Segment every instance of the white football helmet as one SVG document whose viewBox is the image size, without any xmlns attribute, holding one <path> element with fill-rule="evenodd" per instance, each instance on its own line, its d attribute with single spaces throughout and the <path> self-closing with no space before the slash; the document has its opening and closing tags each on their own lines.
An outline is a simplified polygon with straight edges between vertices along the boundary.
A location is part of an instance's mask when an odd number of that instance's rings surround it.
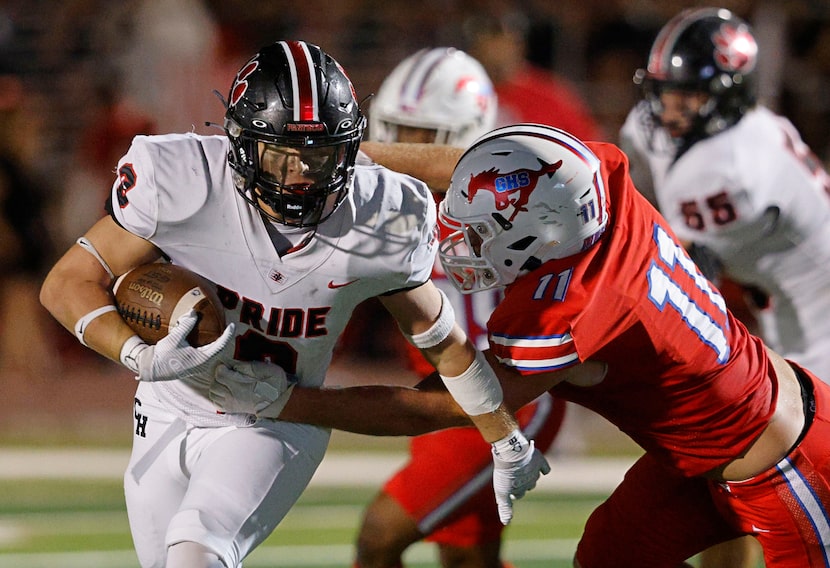
<svg viewBox="0 0 830 568">
<path fill-rule="evenodd" d="M 608 218 L 608 205 L 604 183 L 600 174 L 600 161 L 587 146 L 571 135 L 556 128 L 533 124 L 518 124 L 494 130 L 473 143 L 456 164 L 449 190 L 439 209 L 441 221 L 456 231 L 441 241 L 438 255 L 445 272 L 463 294 L 509 285 L 521 274 L 532 270 L 551 259 L 567 257 L 589 249 L 604 232 Z"/>
<path fill-rule="evenodd" d="M 384 142 L 398 142 L 398 127 L 403 126 L 436 131 L 433 143 L 466 147 L 477 138 L 494 127 L 497 109 L 497 98 L 492 84 L 482 65 L 472 57 L 454 48 L 445 47 L 421 50 L 403 60 L 384 80 L 372 102 L 370 113 L 370 140 Z"/>
</svg>

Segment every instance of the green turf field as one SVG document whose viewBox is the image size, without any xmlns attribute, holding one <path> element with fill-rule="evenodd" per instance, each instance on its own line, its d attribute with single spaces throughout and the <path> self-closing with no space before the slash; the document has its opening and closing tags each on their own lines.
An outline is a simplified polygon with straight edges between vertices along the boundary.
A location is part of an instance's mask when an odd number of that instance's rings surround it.
<svg viewBox="0 0 830 568">
<path fill-rule="evenodd" d="M 120 482 L 116 480 L 94 481 L 85 480 L 61 481 L 40 480 L 36 481 L 0 481 L 0 568 L 133 568 L 138 566 L 131 544 Z M 245 563 L 246 567 L 312 567 L 351 566 L 352 543 L 362 510 L 374 491 L 368 488 L 312 488 L 307 491 L 274 534 Z M 600 500 L 602 496 L 580 495 L 562 496 L 544 492 L 530 494 L 518 504 L 514 521 L 508 529 L 505 556 L 519 568 L 568 567 L 580 528 L 590 511 Z M 406 559 L 408 566 L 436 566 L 433 547 L 420 545 L 409 550 Z"/>
<path fill-rule="evenodd" d="M 130 537 L 120 478 L 126 465 L 128 448 L 106 444 L 98 448 L 73 439 L 57 446 L 35 446 L 19 443 L 0 445 L 0 568 L 139 568 Z M 330 451 L 320 469 L 328 472 L 323 481 L 316 478 L 271 537 L 245 561 L 245 568 L 281 568 L 350 567 L 353 559 L 353 542 L 364 508 L 392 467 L 383 460 L 405 458 L 406 439 L 363 437 L 335 432 Z M 572 555 L 586 518 L 616 484 L 630 460 L 636 459 L 629 446 L 615 443 L 579 464 L 559 455 L 551 460 L 553 471 L 540 481 L 540 486 L 517 503 L 513 521 L 507 530 L 503 556 L 518 568 L 570 568 Z M 434 547 L 421 543 L 408 550 L 404 563 L 411 567 L 438 567 Z M 617 451 L 622 463 L 602 459 Z"/>
<path fill-rule="evenodd" d="M 0 568 L 139 568 L 131 543 L 120 483 L 116 480 L 96 481 L 47 481 L 0 481 Z M 353 553 L 352 543 L 363 508 L 373 494 L 374 489 L 347 487 L 310 487 L 273 535 L 245 561 L 245 568 L 281 568 L 350 567 Z M 545 491 L 530 493 L 516 505 L 516 515 L 507 530 L 504 556 L 518 568 L 570 568 L 572 554 L 585 519 L 604 496 L 593 494 L 558 494 Z M 434 547 L 419 543 L 408 551 L 405 560 L 407 566 L 437 567 Z"/>
</svg>

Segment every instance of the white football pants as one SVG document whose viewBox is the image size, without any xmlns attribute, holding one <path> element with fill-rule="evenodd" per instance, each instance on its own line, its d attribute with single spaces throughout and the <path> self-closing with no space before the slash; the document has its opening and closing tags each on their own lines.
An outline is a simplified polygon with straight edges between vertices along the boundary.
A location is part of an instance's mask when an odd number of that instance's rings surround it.
<svg viewBox="0 0 830 568">
<path fill-rule="evenodd" d="M 188 540 L 199 543 L 217 554 L 228 568 L 236 568 L 251 551 L 269 536 L 303 492 L 324 456 L 330 435 L 329 430 L 301 424 L 264 420 L 247 427 L 232 426 L 208 428 L 190 426 L 160 406 L 147 383 L 140 383 L 136 395 L 133 447 L 130 462 L 124 477 L 127 510 L 135 548 L 142 568 L 164 568 L 167 546 Z"/>
</svg>

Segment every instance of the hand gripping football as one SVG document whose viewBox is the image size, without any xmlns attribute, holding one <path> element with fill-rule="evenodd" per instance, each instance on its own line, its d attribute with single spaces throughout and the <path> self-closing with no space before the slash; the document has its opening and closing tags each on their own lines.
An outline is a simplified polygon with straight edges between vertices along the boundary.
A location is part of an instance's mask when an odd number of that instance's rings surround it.
<svg viewBox="0 0 830 568">
<path fill-rule="evenodd" d="M 191 345 L 198 347 L 216 340 L 225 328 L 224 310 L 217 294 L 215 284 L 203 277 L 185 268 L 167 263 L 152 263 L 139 266 L 118 278 L 112 287 L 119 315 L 147 344 L 154 344 L 166 336 L 170 326 L 174 325 L 179 317 L 192 309 L 199 313 L 199 321 L 187 338 Z"/>
</svg>

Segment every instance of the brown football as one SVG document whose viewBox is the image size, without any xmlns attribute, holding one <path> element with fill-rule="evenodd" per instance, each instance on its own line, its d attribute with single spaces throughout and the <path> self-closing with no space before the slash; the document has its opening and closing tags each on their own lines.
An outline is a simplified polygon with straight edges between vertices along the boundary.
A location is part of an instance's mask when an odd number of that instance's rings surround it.
<svg viewBox="0 0 830 568">
<path fill-rule="evenodd" d="M 188 269 L 168 263 L 152 263 L 139 266 L 119 277 L 113 286 L 117 309 L 124 321 L 148 344 L 154 344 L 166 336 L 170 326 L 175 324 L 178 318 L 193 308 L 199 315 L 199 321 L 187 338 L 190 344 L 197 347 L 212 342 L 220 336 L 225 327 L 224 311 L 214 283 Z"/>
</svg>

